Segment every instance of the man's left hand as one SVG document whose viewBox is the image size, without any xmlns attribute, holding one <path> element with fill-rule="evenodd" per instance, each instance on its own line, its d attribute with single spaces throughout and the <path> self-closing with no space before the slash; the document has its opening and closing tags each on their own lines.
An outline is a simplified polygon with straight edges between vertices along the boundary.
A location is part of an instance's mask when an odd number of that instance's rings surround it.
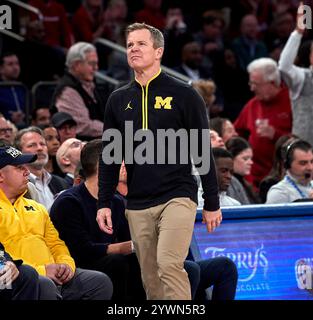
<svg viewBox="0 0 313 320">
<path fill-rule="evenodd" d="M 59 281 L 63 284 L 64 284 L 71 280 L 74 275 L 74 274 L 70 266 L 66 264 L 58 264 L 58 271 L 57 275 L 56 275 Z"/>
<path fill-rule="evenodd" d="M 207 211 L 203 209 L 202 216 L 202 223 L 206 224 L 207 228 L 207 231 L 210 233 L 214 231 L 216 227 L 218 227 L 222 221 L 222 214 L 221 209 L 219 209 L 215 211 Z"/>
</svg>

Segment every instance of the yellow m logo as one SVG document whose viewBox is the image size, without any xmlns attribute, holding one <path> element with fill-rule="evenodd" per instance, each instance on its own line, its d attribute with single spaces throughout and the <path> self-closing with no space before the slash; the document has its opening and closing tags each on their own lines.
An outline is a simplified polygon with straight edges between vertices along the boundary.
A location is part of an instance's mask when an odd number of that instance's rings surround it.
<svg viewBox="0 0 313 320">
<path fill-rule="evenodd" d="M 165 109 L 172 109 L 171 102 L 173 98 L 174 97 L 167 97 L 164 99 L 160 96 L 156 96 L 155 99 L 155 103 L 154 108 L 157 109 L 161 109 L 163 107 Z"/>
</svg>

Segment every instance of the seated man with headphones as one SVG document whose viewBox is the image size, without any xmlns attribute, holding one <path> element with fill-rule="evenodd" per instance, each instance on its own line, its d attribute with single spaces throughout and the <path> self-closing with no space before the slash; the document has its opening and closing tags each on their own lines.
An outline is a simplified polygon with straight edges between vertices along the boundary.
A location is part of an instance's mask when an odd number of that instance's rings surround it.
<svg viewBox="0 0 313 320">
<path fill-rule="evenodd" d="M 288 203 L 312 198 L 313 202 L 313 186 L 311 183 L 313 175 L 313 150 L 311 144 L 304 140 L 292 138 L 292 141 L 288 140 L 282 150 L 282 157 L 284 160 L 284 164 L 286 171 L 284 178 L 279 182 L 271 187 L 267 194 L 266 204 L 281 203 Z"/>
</svg>

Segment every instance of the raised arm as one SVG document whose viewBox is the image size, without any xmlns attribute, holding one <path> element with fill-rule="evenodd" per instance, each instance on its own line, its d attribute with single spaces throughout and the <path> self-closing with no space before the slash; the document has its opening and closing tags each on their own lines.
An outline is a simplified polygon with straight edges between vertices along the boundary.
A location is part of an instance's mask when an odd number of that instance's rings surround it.
<svg viewBox="0 0 313 320">
<path fill-rule="evenodd" d="M 300 45 L 303 34 L 305 30 L 305 26 L 303 24 L 303 18 L 304 14 L 303 5 L 301 1 L 298 9 L 297 20 L 297 25 L 295 30 L 291 33 L 289 38 L 281 54 L 279 61 L 279 70 L 281 71 L 283 79 L 286 83 L 291 91 L 292 99 L 296 99 L 299 95 L 302 89 L 304 83 L 305 73 L 305 69 L 297 67 L 294 64 Z"/>
</svg>

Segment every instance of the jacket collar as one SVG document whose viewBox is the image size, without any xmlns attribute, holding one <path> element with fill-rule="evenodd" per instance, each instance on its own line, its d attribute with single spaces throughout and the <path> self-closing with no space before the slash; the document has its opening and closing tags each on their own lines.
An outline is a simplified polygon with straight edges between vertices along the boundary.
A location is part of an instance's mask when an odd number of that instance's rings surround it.
<svg viewBox="0 0 313 320">
<path fill-rule="evenodd" d="M 6 195 L 0 187 L 0 200 L 1 200 L 7 203 L 8 204 L 12 205 L 12 204 L 9 200 Z M 26 194 L 27 190 L 27 188 L 23 193 L 19 195 L 14 203 L 14 204 L 20 201 L 21 197 L 22 199 L 25 194 Z"/>
</svg>

